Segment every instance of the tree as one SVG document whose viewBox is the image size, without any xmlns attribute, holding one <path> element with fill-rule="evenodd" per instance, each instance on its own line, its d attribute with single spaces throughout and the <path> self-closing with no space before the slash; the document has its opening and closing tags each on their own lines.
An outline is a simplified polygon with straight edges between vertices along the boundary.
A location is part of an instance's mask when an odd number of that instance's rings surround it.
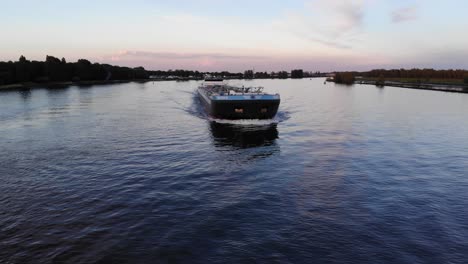
<svg viewBox="0 0 468 264">
<path fill-rule="evenodd" d="M 303 78 L 304 74 L 304 73 L 302 69 L 294 69 L 296 70 L 292 70 L 291 74 L 291 78 L 299 78 L 297 79 Z"/>
<path fill-rule="evenodd" d="M 255 76 L 256 79 L 262 79 L 269 78 L 269 76 L 267 72 L 256 72 L 254 76 Z"/>
<path fill-rule="evenodd" d="M 22 55 L 21 55 L 19 59 L 19 61 L 20 63 L 27 62 L 26 58 Z"/>
<path fill-rule="evenodd" d="M 134 68 L 134 78 L 139 79 L 144 79 L 148 78 L 148 75 L 146 71 L 142 66 Z M 185 75 L 182 77 L 188 77 L 189 73 L 190 72 L 186 71 L 181 74 Z"/>
<path fill-rule="evenodd" d="M 66 81 L 68 76 L 67 77 L 65 66 L 66 64 L 64 63 L 59 59 L 55 57 L 47 55 L 46 58 L 45 67 L 47 75 L 48 76 L 50 81 Z"/>
<path fill-rule="evenodd" d="M 0 83 L 1 85 L 6 84 L 11 84 L 16 82 L 15 77 L 15 65 L 11 62 L 0 62 Z"/>
<path fill-rule="evenodd" d="M 278 74 L 278 78 L 283 79 L 287 79 L 289 75 L 288 76 L 288 72 L 284 71 L 280 71 Z"/>
<path fill-rule="evenodd" d="M 85 59 L 79 59 L 77 63 L 75 63 L 74 78 L 76 80 L 84 81 L 87 80 L 91 80 L 93 75 L 92 73 L 91 64 L 92 63 Z"/>
<path fill-rule="evenodd" d="M 16 81 L 17 82 L 28 82 L 31 80 L 30 75 L 30 62 L 26 60 L 26 58 L 22 55 L 21 55 L 18 62 L 16 64 L 15 62 Z"/>
<path fill-rule="evenodd" d="M 45 63 L 43 62 L 36 61 L 32 61 L 29 68 L 31 81 L 36 82 L 47 81 L 47 76 L 45 70 Z"/>
<path fill-rule="evenodd" d="M 252 79 L 254 78 L 254 74 L 253 70 L 248 70 L 244 72 L 244 79 Z"/>
</svg>

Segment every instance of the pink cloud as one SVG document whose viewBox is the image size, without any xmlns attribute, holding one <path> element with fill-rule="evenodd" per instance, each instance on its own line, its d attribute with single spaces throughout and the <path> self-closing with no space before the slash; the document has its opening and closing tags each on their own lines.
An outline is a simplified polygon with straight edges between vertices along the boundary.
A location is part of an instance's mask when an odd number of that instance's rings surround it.
<svg viewBox="0 0 468 264">
<path fill-rule="evenodd" d="M 277 27 L 293 34 L 298 37 L 308 41 L 321 44 L 325 46 L 342 49 L 350 49 L 356 37 L 362 30 L 364 23 L 365 12 L 369 1 L 363 0 L 308 0 L 303 9 L 290 12 L 285 18 L 281 19 L 276 23 Z"/>
<path fill-rule="evenodd" d="M 258 56 L 217 53 L 178 53 L 164 52 L 132 51 L 128 50 L 105 56 L 100 59 L 100 62 L 132 67 L 142 66 L 150 70 L 186 69 L 204 71 L 221 71 L 226 70 L 236 72 L 242 72 L 248 69 L 254 69 L 258 71 L 270 71 L 289 70 L 297 68 L 301 68 L 305 70 L 316 71 L 350 70 L 357 69 L 366 69 L 372 66 L 378 66 L 390 63 L 387 59 L 376 56 L 345 55 L 347 56 L 329 55 L 291 56 L 283 55 Z"/>
<path fill-rule="evenodd" d="M 241 55 L 218 53 L 184 53 L 162 52 L 136 51 L 125 50 L 109 55 L 103 56 L 99 61 L 111 63 L 117 63 L 134 67 L 139 66 L 143 66 L 149 69 L 187 69 L 208 70 L 212 70 L 234 66 L 231 68 L 246 69 L 251 65 L 266 59 L 266 57 L 258 56 Z"/>
</svg>

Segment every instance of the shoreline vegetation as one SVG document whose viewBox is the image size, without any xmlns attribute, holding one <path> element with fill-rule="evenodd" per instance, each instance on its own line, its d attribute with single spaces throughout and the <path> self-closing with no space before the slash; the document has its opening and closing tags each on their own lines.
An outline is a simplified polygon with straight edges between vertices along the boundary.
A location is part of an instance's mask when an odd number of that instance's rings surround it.
<svg viewBox="0 0 468 264">
<path fill-rule="evenodd" d="M 357 84 L 374 85 L 378 87 L 383 87 L 387 86 L 404 88 L 430 90 L 450 92 L 468 93 L 468 70 L 445 70 L 423 69 L 412 69 L 408 70 L 404 69 L 385 70 L 381 69 L 367 72 L 337 72 L 331 77 L 327 78 L 327 81 L 342 84 L 351 85 L 357 83 Z"/>
<path fill-rule="evenodd" d="M 233 73 L 225 71 L 217 72 L 204 72 L 189 70 L 169 70 L 165 71 L 157 70 L 147 70 L 142 67 L 135 67 L 135 68 L 116 66 L 106 64 L 92 63 L 85 59 L 80 59 L 76 62 L 67 62 L 64 58 L 60 59 L 52 56 L 47 55 L 45 61 L 30 61 L 21 55 L 18 61 L 0 62 L 0 90 L 28 89 L 38 87 L 47 87 L 75 85 L 111 84 L 115 83 L 130 82 L 160 81 L 169 80 L 180 81 L 199 80 L 203 80 L 205 76 L 221 76 L 226 79 L 276 79 L 326 77 L 328 73 L 314 72 L 306 72 L 300 69 L 296 69 L 289 72 L 285 71 L 273 72 L 255 72 L 252 70 L 248 70 L 243 73 Z"/>
<path fill-rule="evenodd" d="M 85 59 L 80 59 L 76 62 L 67 62 L 64 58 L 60 59 L 47 55 L 45 61 L 30 61 L 21 55 L 18 61 L 0 62 L 0 91 L 7 90 L 29 89 L 39 87 L 59 87 L 75 85 L 80 86 L 103 84 L 111 84 L 129 82 L 166 81 L 164 80 L 177 81 L 203 80 L 205 76 L 219 76 L 225 79 L 296 79 L 322 77 L 327 77 L 326 81 L 349 85 L 357 83 L 381 87 L 388 86 L 406 88 L 468 93 L 468 70 L 463 70 L 404 69 L 385 70 L 381 69 L 364 72 L 357 72 L 353 71 L 328 73 L 303 71 L 302 69 L 295 69 L 289 72 L 285 71 L 271 72 L 255 72 L 251 70 L 247 70 L 242 73 L 233 73 L 225 71 L 217 72 L 204 72 L 189 70 L 147 70 L 142 67 L 130 68 L 106 64 L 92 63 Z"/>
</svg>

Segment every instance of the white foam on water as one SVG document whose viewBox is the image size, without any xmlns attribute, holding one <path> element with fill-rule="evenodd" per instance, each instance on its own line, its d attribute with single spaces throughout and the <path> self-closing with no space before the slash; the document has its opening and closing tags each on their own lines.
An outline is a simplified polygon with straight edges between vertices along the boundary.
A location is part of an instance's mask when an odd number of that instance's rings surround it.
<svg viewBox="0 0 468 264">
<path fill-rule="evenodd" d="M 262 126 L 274 124 L 278 124 L 281 120 L 271 119 L 241 119 L 237 120 L 219 119 L 211 117 L 208 117 L 208 120 L 219 123 L 224 124 L 240 125 L 251 126 L 253 125 L 258 126 Z"/>
</svg>

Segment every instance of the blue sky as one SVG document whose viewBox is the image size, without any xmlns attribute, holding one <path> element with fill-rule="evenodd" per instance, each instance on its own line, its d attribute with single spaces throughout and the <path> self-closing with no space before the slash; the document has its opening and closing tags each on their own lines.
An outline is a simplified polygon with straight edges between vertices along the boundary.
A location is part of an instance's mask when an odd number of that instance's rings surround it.
<svg viewBox="0 0 468 264">
<path fill-rule="evenodd" d="M 118 0 L 84 1 L 46 0 L 42 1 L 24 0 L 8 1 L 0 0 L 2 10 L 0 34 L 1 38 L 0 60 L 17 60 L 23 53 L 28 59 L 43 60 L 47 54 L 67 58 L 70 62 L 84 57 L 93 61 L 130 66 L 143 66 L 148 69 L 184 69 L 240 71 L 251 68 L 261 71 L 301 68 L 314 71 L 347 70 L 363 70 L 375 68 L 406 68 L 419 67 L 442 68 L 468 68 L 468 38 L 466 34 L 468 2 L 459 0 L 438 1 L 432 0 L 333 0 L 247 1 L 207 0 L 191 1 L 185 0 L 163 1 L 138 0 L 130 1 Z"/>
</svg>

